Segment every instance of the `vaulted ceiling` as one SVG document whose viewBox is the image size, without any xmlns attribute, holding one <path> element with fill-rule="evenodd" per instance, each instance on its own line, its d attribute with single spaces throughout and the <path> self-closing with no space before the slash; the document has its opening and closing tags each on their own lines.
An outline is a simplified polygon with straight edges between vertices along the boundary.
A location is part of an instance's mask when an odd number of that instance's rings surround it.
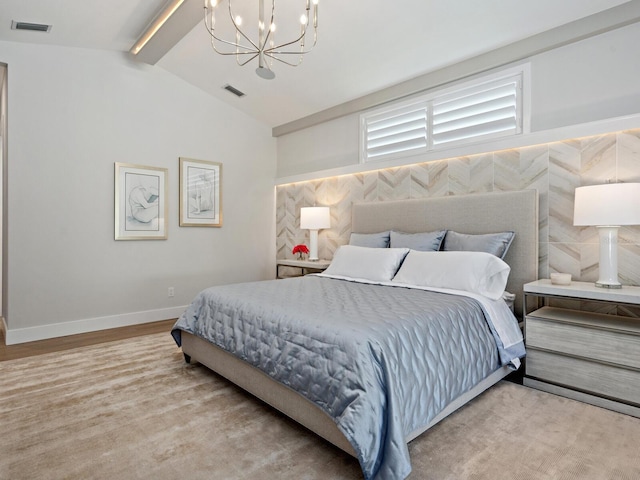
<svg viewBox="0 0 640 480">
<path fill-rule="evenodd" d="M 222 57 L 212 51 L 208 35 L 201 21 L 172 42 L 173 47 L 155 64 L 272 127 L 281 125 L 474 57 L 579 20 L 596 31 L 602 27 L 598 21 L 623 4 L 638 4 L 639 0 L 449 0 L 406 0 L 395 2 L 380 0 L 319 0 L 319 43 L 298 68 L 275 64 L 276 79 L 266 81 L 255 74 L 255 63 L 240 68 L 232 57 Z M 0 40 L 128 52 L 157 14 L 165 9 L 168 0 L 117 0 L 103 1 L 71 0 L 3 0 L 0 9 Z M 11 20 L 52 25 L 50 33 L 11 30 Z M 239 99 L 221 87 L 229 84 L 247 94 Z M 277 4 L 277 9 L 303 5 L 305 0 L 290 1 Z M 186 0 L 201 9 L 203 0 Z"/>
</svg>

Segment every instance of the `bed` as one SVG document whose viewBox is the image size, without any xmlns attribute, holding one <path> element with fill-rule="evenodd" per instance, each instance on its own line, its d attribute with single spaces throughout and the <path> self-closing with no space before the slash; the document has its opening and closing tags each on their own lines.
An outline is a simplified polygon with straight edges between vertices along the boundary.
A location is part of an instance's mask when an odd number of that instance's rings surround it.
<svg viewBox="0 0 640 480">
<path fill-rule="evenodd" d="M 359 460 L 365 478 L 387 479 L 404 478 L 411 472 L 407 443 L 510 373 L 524 351 L 513 353 L 501 343 L 501 328 L 491 315 L 505 305 L 501 299 L 489 301 L 474 293 L 461 295 L 446 288 L 406 288 L 405 282 L 357 281 L 330 273 L 324 275 L 215 287 L 199 294 L 171 331 L 187 360 L 201 363 L 276 408 Z M 516 233 L 503 261 L 511 267 L 505 289 L 515 295 L 514 312 L 522 312 L 522 285 L 538 277 L 538 199 L 536 190 L 359 204 L 352 205 L 352 233 L 365 235 L 385 231 L 413 233 L 446 230 L 476 235 L 507 231 Z M 404 269 L 413 253 L 394 252 L 401 249 L 391 248 Z M 435 340 L 424 341 L 425 328 L 433 331 Z M 209 323 L 205 318 L 218 316 L 218 323 Z"/>
</svg>

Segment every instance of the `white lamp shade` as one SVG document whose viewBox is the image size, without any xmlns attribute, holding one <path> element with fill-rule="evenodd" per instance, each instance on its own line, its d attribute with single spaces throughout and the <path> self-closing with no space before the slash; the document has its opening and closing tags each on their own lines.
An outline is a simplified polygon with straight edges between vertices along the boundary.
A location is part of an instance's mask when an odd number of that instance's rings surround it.
<svg viewBox="0 0 640 480">
<path fill-rule="evenodd" d="M 640 225 L 640 183 L 613 183 L 609 184 L 579 187 L 575 189 L 574 218 L 574 226 L 607 226 Z"/>
<path fill-rule="evenodd" d="M 330 227 L 330 207 L 303 207 L 300 211 L 300 228 L 303 229 L 316 230 L 328 228 Z"/>
</svg>

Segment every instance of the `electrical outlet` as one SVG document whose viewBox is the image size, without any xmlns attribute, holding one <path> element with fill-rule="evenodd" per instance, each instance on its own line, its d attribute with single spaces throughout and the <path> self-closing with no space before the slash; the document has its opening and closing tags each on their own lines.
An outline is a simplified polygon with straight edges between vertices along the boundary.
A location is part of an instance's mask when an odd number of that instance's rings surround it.
<svg viewBox="0 0 640 480">
<path fill-rule="evenodd" d="M 174 292 L 174 287 L 169 287 L 168 290 L 168 297 L 174 297 L 175 291 Z"/>
</svg>

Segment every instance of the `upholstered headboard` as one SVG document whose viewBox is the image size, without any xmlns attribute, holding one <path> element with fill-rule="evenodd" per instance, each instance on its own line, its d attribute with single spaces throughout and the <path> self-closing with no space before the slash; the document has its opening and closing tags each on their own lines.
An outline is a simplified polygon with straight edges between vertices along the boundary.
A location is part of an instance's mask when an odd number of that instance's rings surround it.
<svg viewBox="0 0 640 480">
<path fill-rule="evenodd" d="M 354 204 L 352 212 L 352 233 L 373 233 L 389 230 L 393 230 L 411 233 L 424 232 L 442 229 L 450 229 L 461 233 L 476 234 L 514 231 L 516 235 L 504 260 L 510 265 L 511 270 L 506 290 L 517 295 L 514 306 L 517 315 L 522 312 L 523 284 L 538 279 L 538 194 L 536 190 L 439 197 L 410 200 Z"/>
</svg>

